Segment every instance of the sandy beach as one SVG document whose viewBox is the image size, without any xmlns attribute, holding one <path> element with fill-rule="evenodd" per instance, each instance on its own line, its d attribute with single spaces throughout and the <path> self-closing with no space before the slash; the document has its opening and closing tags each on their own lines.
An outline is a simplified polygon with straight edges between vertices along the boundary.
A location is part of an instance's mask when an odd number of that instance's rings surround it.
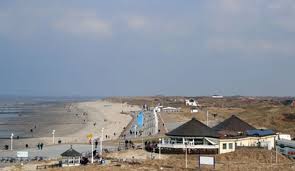
<svg viewBox="0 0 295 171">
<path fill-rule="evenodd" d="M 132 111 L 137 111 L 141 108 L 137 106 L 132 106 L 125 104 L 117 103 L 101 100 L 96 101 L 72 103 L 62 103 L 48 107 L 40 108 L 36 109 L 33 114 L 26 116 L 20 116 L 21 118 L 16 119 L 8 124 L 1 124 L 0 128 L 9 130 L 10 129 L 23 131 L 25 136 L 18 139 L 14 136 L 14 149 L 20 148 L 18 149 L 24 148 L 26 143 L 31 147 L 35 147 L 40 141 L 46 145 L 53 145 L 52 130 L 55 130 L 55 143 L 57 143 L 60 139 L 62 143 L 89 143 L 87 135 L 91 134 L 98 139 L 101 135 L 101 131 L 104 127 L 103 136 L 103 140 L 113 140 L 118 138 L 120 134 L 132 119 L 130 115 L 126 114 L 121 114 L 121 112 L 128 113 Z M 10 145 L 10 139 L 0 139 L 0 145 L 2 150 L 5 144 Z"/>
</svg>

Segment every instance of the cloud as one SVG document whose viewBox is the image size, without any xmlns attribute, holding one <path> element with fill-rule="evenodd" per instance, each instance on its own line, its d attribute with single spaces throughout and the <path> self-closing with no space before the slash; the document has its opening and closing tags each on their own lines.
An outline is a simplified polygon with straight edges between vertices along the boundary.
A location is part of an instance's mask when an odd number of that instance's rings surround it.
<svg viewBox="0 0 295 171">
<path fill-rule="evenodd" d="M 83 13 L 79 12 L 72 15 L 67 14 L 58 20 L 53 23 L 53 27 L 62 32 L 78 36 L 86 36 L 103 37 L 107 37 L 112 35 L 112 28 L 110 23 L 97 17 L 96 15 L 89 13 Z"/>
<path fill-rule="evenodd" d="M 127 24 L 128 28 L 133 29 L 144 29 L 147 24 L 147 19 L 145 17 L 141 16 L 130 16 L 132 17 L 128 17 L 127 20 Z"/>
<path fill-rule="evenodd" d="M 218 38 L 212 38 L 207 41 L 207 48 L 211 51 L 213 51 L 219 53 L 238 53 L 242 55 L 257 57 L 262 56 L 260 57 L 277 56 L 279 57 L 284 56 L 291 56 L 295 53 L 295 49 L 293 48 L 291 43 L 279 41 L 276 42 L 271 40 L 251 39 L 244 39 L 240 38 L 240 39 Z"/>
</svg>

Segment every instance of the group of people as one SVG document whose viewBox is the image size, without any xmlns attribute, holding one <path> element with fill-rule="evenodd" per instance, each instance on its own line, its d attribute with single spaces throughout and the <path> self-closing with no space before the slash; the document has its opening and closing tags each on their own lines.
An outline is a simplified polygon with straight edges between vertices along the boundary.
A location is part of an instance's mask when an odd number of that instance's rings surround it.
<svg viewBox="0 0 295 171">
<path fill-rule="evenodd" d="M 38 143 L 37 148 L 39 149 L 37 150 L 42 150 L 44 145 L 43 143 Z"/>
</svg>

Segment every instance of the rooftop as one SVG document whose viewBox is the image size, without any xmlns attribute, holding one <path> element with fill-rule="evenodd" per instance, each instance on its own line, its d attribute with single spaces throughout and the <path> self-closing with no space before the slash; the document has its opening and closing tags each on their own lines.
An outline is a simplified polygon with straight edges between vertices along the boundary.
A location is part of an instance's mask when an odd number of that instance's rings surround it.
<svg viewBox="0 0 295 171">
<path fill-rule="evenodd" d="M 215 138 L 219 137 L 217 133 L 211 128 L 207 126 L 201 122 L 196 119 L 197 118 L 192 118 L 191 120 L 178 127 L 171 131 L 166 134 L 167 136 L 171 136 L 188 137 L 211 137 Z"/>
<path fill-rule="evenodd" d="M 237 117 L 238 116 L 232 115 L 231 117 L 225 120 L 217 125 L 213 127 L 214 130 L 219 132 L 223 131 L 227 131 L 234 132 L 232 131 L 239 132 L 244 132 L 248 130 L 253 130 L 257 129 L 246 122 Z"/>
</svg>

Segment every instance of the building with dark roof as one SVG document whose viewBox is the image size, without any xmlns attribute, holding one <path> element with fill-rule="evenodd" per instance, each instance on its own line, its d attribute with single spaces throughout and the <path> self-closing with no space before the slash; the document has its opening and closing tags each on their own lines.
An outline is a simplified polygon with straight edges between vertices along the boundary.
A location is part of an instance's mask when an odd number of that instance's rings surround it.
<svg viewBox="0 0 295 171">
<path fill-rule="evenodd" d="M 239 136 L 244 135 L 247 130 L 253 130 L 257 129 L 246 122 L 237 117 L 238 116 L 232 115 L 231 117 L 227 119 L 212 128 L 220 134 L 224 136 Z"/>
<path fill-rule="evenodd" d="M 80 164 L 82 154 L 78 152 L 72 148 L 72 144 L 70 148 L 71 149 L 69 149 L 61 154 L 62 158 L 62 165 L 63 167 L 70 166 L 79 166 Z"/>
<path fill-rule="evenodd" d="M 203 153 L 210 154 L 217 154 L 230 152 L 235 151 L 236 146 L 262 146 L 274 148 L 275 143 L 274 142 L 275 138 L 275 134 L 266 134 L 264 130 L 259 136 L 252 136 L 257 132 L 255 128 L 249 124 L 234 115 L 212 128 L 209 127 L 203 123 L 194 118 L 171 131 L 166 134 L 168 138 L 162 138 L 158 146 L 163 152 L 167 151 L 170 153 L 174 152 L 181 153 L 185 149 L 189 148 L 192 153 L 203 154 Z"/>
<path fill-rule="evenodd" d="M 219 137 L 217 133 L 212 129 L 206 125 L 199 121 L 195 118 L 192 118 L 191 120 L 187 122 L 175 129 L 165 134 L 168 136 L 188 137 L 208 137 L 217 138 Z"/>
<path fill-rule="evenodd" d="M 163 138 L 162 143 L 158 144 L 162 148 L 167 148 L 181 151 L 185 148 L 189 148 L 196 153 L 198 153 L 201 151 L 212 154 L 217 154 L 218 152 L 219 145 L 218 144 L 218 140 L 219 135 L 211 128 L 199 121 L 195 118 L 192 118 L 191 120 L 187 122 L 175 129 L 171 131 L 166 134 L 169 138 L 165 140 Z"/>
</svg>

